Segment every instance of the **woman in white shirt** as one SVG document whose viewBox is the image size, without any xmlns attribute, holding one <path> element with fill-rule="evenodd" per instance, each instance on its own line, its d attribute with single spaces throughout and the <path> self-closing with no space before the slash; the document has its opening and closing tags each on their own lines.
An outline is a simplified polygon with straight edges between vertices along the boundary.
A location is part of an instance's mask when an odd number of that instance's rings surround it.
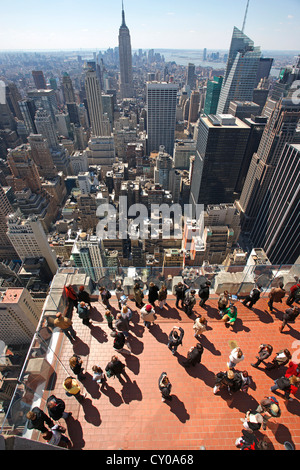
<svg viewBox="0 0 300 470">
<path fill-rule="evenodd" d="M 241 349 L 238 347 L 232 350 L 229 357 L 229 361 L 227 364 L 227 365 L 229 369 L 233 369 L 236 365 L 244 359 L 244 356 Z"/>
</svg>

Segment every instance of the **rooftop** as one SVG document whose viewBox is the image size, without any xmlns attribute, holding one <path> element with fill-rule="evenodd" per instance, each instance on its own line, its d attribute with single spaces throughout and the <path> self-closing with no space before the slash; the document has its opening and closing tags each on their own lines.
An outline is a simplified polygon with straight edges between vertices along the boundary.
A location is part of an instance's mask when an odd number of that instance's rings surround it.
<svg viewBox="0 0 300 470">
<path fill-rule="evenodd" d="M 67 422 L 67 433 L 73 444 L 73 449 L 94 450 L 198 450 L 202 445 L 208 450 L 235 450 L 235 440 L 241 436 L 242 424 L 240 420 L 249 409 L 255 409 L 264 397 L 271 394 L 270 389 L 276 379 L 284 374 L 285 368 L 266 372 L 251 366 L 254 361 L 261 343 L 271 343 L 275 352 L 288 347 L 296 363 L 300 335 L 297 330 L 297 324 L 286 328 L 282 334 L 278 330 L 286 304 L 275 304 L 273 314 L 267 312 L 267 292 L 251 310 L 237 301 L 238 318 L 233 329 L 227 329 L 219 317 L 217 307 L 218 295 L 212 294 L 204 310 L 197 304 L 190 319 L 180 308 L 176 309 L 174 296 L 169 293 L 166 306 L 162 310 L 156 306 L 157 319 L 149 331 L 144 326 L 134 302 L 129 299 L 128 304 L 133 313 L 129 342 L 132 350 L 132 355 L 117 354 L 126 366 L 126 375 L 123 383 L 110 377 L 104 386 L 100 387 L 92 380 L 92 366 L 98 364 L 104 369 L 113 354 L 112 338 L 104 316 L 104 306 L 96 300 L 92 305 L 91 316 L 93 324 L 90 328 L 84 326 L 74 310 L 73 316 L 74 326 L 79 339 L 72 343 L 60 333 L 56 332 L 56 341 L 51 345 L 55 353 L 52 357 L 55 380 L 51 380 L 44 386 L 41 404 L 35 403 L 43 409 L 49 394 L 55 394 L 66 402 L 66 411 L 72 411 L 72 416 Z M 298 391 L 293 401 L 286 401 L 280 393 L 276 394 L 282 411 L 281 417 L 270 421 L 266 430 L 257 432 L 258 437 L 268 442 L 271 449 L 282 450 L 285 441 L 291 442 L 297 450 L 300 444 L 300 395 Z M 237 346 L 242 348 L 245 358 L 238 370 L 247 370 L 252 379 L 252 383 L 247 393 L 239 391 L 230 396 L 225 390 L 214 396 L 215 373 L 227 370 L 227 362 L 231 349 Z M 87 377 L 81 382 L 82 390 L 88 394 L 81 406 L 74 398 L 65 396 L 62 384 L 67 375 L 71 374 L 68 363 L 69 359 L 74 353 L 80 355 L 83 361 Z M 208 321 L 208 331 L 199 339 L 204 348 L 201 364 L 187 369 L 182 366 L 189 349 L 197 343 L 192 327 L 196 316 L 204 315 Z M 182 345 L 174 357 L 167 346 L 168 336 L 174 325 L 181 326 L 185 333 Z M 172 384 L 172 401 L 163 403 L 158 388 L 158 378 L 163 371 L 167 372 Z M 64 275 L 58 274 L 53 284 L 58 293 Z M 110 300 L 114 316 L 119 310 L 115 295 Z M 53 312 L 62 308 L 58 300 L 54 300 Z M 41 439 L 35 431 L 31 437 L 36 440 Z M 60 361 L 54 360 L 56 354 Z"/>
</svg>

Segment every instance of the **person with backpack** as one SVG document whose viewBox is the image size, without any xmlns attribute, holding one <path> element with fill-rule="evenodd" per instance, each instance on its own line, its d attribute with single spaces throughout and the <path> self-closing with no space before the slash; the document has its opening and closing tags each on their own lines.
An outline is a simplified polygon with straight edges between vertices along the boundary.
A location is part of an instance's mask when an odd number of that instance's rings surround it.
<svg viewBox="0 0 300 470">
<path fill-rule="evenodd" d="M 194 307 L 196 304 L 196 299 L 195 297 L 196 291 L 192 289 L 192 290 L 186 292 L 183 304 L 184 306 L 184 310 L 187 315 L 190 316 Z"/>
<path fill-rule="evenodd" d="M 292 286 L 291 286 L 289 295 L 286 301 L 286 304 L 291 307 L 295 301 L 296 302 L 299 303 L 300 301 L 300 283 L 298 279 L 297 278 L 297 283 Z"/>
<path fill-rule="evenodd" d="M 248 308 L 252 308 L 253 305 L 259 300 L 262 290 L 261 286 L 259 285 L 256 286 L 256 287 L 252 289 L 250 293 L 245 299 L 245 300 L 241 303 Z"/>
<path fill-rule="evenodd" d="M 205 304 L 209 297 L 210 292 L 209 288 L 210 289 L 211 282 L 207 280 L 206 282 L 201 284 L 200 287 L 198 294 L 200 298 L 201 299 L 199 303 L 200 307 L 204 308 Z"/>
<path fill-rule="evenodd" d="M 300 313 L 300 308 L 298 307 L 292 307 L 288 309 L 287 309 L 283 315 L 283 320 L 281 325 L 279 328 L 280 333 L 282 333 L 283 330 L 286 325 L 290 323 L 293 323 Z"/>
<path fill-rule="evenodd" d="M 162 399 L 163 403 L 164 402 L 167 400 L 172 400 L 171 392 L 172 386 L 172 385 L 168 377 L 166 372 L 162 372 L 158 380 L 158 386 L 161 393 Z"/>
<path fill-rule="evenodd" d="M 182 345 L 182 341 L 184 334 L 184 330 L 180 327 L 174 326 L 169 335 L 168 340 L 168 347 L 171 351 L 173 355 L 175 354 L 179 345 Z M 179 330 L 179 334 L 178 332 Z"/>
<path fill-rule="evenodd" d="M 293 400 L 290 396 L 291 393 L 295 394 L 299 387 L 300 383 L 300 377 L 292 376 L 288 377 L 282 376 L 274 381 L 274 385 L 270 388 L 271 392 L 276 392 L 278 389 L 284 392 L 284 398 L 289 401 Z"/>
<path fill-rule="evenodd" d="M 111 306 L 109 300 L 111 298 L 111 294 L 109 290 L 104 287 L 100 287 L 99 290 L 99 300 L 107 309 L 111 309 Z"/>
<path fill-rule="evenodd" d="M 285 297 L 286 292 L 284 288 L 283 289 L 284 285 L 283 283 L 280 283 L 278 288 L 272 288 L 269 294 L 268 309 L 269 313 L 272 313 L 273 309 L 273 303 L 282 303 L 282 299 Z"/>
<path fill-rule="evenodd" d="M 124 373 L 125 365 L 119 360 L 117 356 L 113 355 L 111 359 L 106 366 L 105 371 L 108 378 L 114 377 L 116 376 L 122 384 L 123 380 L 121 378 L 121 374 Z"/>
<path fill-rule="evenodd" d="M 181 303 L 181 308 L 184 309 L 184 304 L 185 294 L 186 292 L 189 288 L 190 287 L 182 282 L 179 282 L 175 287 L 176 304 L 176 308 L 179 308 L 179 300 Z"/>
<path fill-rule="evenodd" d="M 276 417 L 276 418 L 281 416 L 281 411 L 278 400 L 274 397 L 272 396 L 268 396 L 263 398 L 256 409 L 257 413 L 258 412 L 262 415 L 263 419 L 262 427 L 264 431 L 266 428 L 267 422 L 274 417 Z"/>
<path fill-rule="evenodd" d="M 83 324 L 87 326 L 91 326 L 90 315 L 90 310 L 86 304 L 85 302 L 81 301 L 78 306 L 78 308 L 77 310 L 79 318 L 81 319 Z"/>
</svg>

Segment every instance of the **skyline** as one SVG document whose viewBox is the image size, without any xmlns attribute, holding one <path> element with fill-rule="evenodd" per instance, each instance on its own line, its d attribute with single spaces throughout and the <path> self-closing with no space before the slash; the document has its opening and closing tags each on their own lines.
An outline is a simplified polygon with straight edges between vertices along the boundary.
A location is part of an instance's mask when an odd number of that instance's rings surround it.
<svg viewBox="0 0 300 470">
<path fill-rule="evenodd" d="M 84 50 L 101 50 L 118 46 L 118 33 L 121 23 L 122 1 L 118 0 L 108 6 L 104 1 L 87 0 L 83 6 L 87 16 L 82 15 L 78 1 L 64 0 L 63 4 L 53 0 L 50 7 L 46 2 L 41 3 L 36 0 L 29 0 L 24 8 L 24 2 L 17 0 L 12 4 L 1 5 L 2 25 L 0 35 L 1 51 Z M 156 0 L 151 1 L 151 8 L 147 7 L 146 2 L 139 3 L 135 0 L 126 0 L 124 4 L 126 23 L 131 33 L 132 49 L 187 49 L 196 50 L 204 48 L 211 49 L 229 49 L 233 26 L 242 28 L 247 1 L 227 0 L 215 0 L 212 5 L 205 1 L 190 0 L 188 9 L 183 9 L 181 1 L 166 2 L 162 5 Z M 300 19 L 300 3 L 296 0 L 288 0 L 283 4 L 278 0 L 250 0 L 245 32 L 262 50 L 295 51 L 300 41 L 300 31 L 297 25 Z M 105 24 L 105 29 L 101 29 L 101 24 Z"/>
</svg>

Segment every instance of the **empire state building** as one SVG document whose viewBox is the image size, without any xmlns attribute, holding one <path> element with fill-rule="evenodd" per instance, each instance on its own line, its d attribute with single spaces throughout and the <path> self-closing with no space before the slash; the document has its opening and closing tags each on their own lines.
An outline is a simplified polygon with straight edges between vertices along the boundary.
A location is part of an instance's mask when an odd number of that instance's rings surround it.
<svg viewBox="0 0 300 470">
<path fill-rule="evenodd" d="M 125 22 L 125 16 L 123 4 L 122 5 L 122 24 L 119 30 L 119 48 L 120 70 L 120 90 L 122 98 L 129 98 L 133 97 L 133 86 L 132 63 L 132 55 L 130 35 L 129 30 Z"/>
</svg>

